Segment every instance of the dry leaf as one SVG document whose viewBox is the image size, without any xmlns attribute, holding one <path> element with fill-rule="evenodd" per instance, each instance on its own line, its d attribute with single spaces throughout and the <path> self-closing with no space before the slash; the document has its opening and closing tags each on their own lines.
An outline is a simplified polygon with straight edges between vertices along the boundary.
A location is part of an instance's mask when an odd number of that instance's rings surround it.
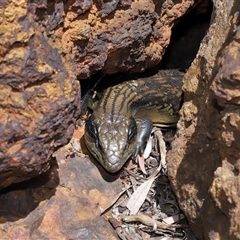
<svg viewBox="0 0 240 240">
<path fill-rule="evenodd" d="M 165 142 L 163 138 L 162 132 L 159 130 L 158 129 L 155 133 L 156 136 L 158 140 L 160 149 L 161 160 L 161 164 L 164 169 L 166 169 L 167 166 L 166 161 L 166 155 L 167 151 L 166 150 L 166 146 Z"/>
<path fill-rule="evenodd" d="M 145 167 L 145 158 L 142 156 L 139 155 L 137 156 L 138 160 L 139 166 L 141 170 L 144 174 L 147 174 Z"/>
<path fill-rule="evenodd" d="M 130 210 L 130 214 L 136 214 L 139 210 L 146 198 L 150 188 L 151 188 L 151 186 L 156 177 L 152 177 L 140 185 L 137 189 L 132 195 L 129 200 L 126 206 Z"/>
<path fill-rule="evenodd" d="M 147 159 L 150 155 L 152 148 L 152 138 L 154 137 L 150 136 L 147 142 L 146 147 L 143 154 L 144 159 Z"/>
<path fill-rule="evenodd" d="M 168 217 L 167 217 L 161 220 L 163 221 L 167 224 L 172 224 L 185 218 L 186 217 L 182 214 L 178 215 L 180 214 L 176 215 Z"/>
<path fill-rule="evenodd" d="M 141 170 L 144 174 L 147 174 L 145 167 L 145 159 L 147 159 L 149 157 L 152 150 L 152 138 L 154 137 L 150 136 L 149 138 L 143 154 L 142 156 L 138 155 L 138 160 L 139 166 Z"/>
<path fill-rule="evenodd" d="M 126 188 L 121 191 L 114 199 L 106 209 L 102 210 L 101 211 L 100 215 L 102 215 L 114 205 L 118 200 L 131 186 L 130 186 Z"/>
</svg>

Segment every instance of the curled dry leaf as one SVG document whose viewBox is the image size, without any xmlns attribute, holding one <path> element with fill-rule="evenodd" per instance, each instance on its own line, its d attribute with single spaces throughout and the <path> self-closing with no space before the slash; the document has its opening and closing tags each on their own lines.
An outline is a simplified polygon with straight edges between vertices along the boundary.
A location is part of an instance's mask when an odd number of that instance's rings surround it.
<svg viewBox="0 0 240 240">
<path fill-rule="evenodd" d="M 139 166 L 141 170 L 144 174 L 147 174 L 145 167 L 145 160 L 144 156 L 137 155 L 139 156 L 137 156 L 138 160 Z"/>
<path fill-rule="evenodd" d="M 151 134 L 147 142 L 146 147 L 143 154 L 144 159 L 147 159 L 150 155 L 152 148 L 152 141 L 153 137 Z"/>
<path fill-rule="evenodd" d="M 147 159 L 150 155 L 152 148 L 152 138 L 154 137 L 150 136 L 147 143 L 146 147 L 142 156 L 139 155 L 137 156 L 138 160 L 139 166 L 141 170 L 144 174 L 147 174 L 145 167 L 145 159 Z"/>
</svg>

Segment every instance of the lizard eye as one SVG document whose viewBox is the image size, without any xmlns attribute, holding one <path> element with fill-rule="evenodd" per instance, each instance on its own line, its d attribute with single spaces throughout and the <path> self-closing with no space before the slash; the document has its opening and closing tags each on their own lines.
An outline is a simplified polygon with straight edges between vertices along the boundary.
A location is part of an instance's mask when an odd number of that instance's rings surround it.
<svg viewBox="0 0 240 240">
<path fill-rule="evenodd" d="M 96 124 L 94 121 L 94 117 L 92 114 L 86 121 L 86 133 L 87 131 L 91 138 L 93 138 L 96 142 L 98 145 L 99 143 L 98 132 Z"/>
<path fill-rule="evenodd" d="M 128 132 L 128 143 L 132 142 L 137 133 L 137 126 L 135 121 L 132 117 L 129 127 Z"/>
</svg>

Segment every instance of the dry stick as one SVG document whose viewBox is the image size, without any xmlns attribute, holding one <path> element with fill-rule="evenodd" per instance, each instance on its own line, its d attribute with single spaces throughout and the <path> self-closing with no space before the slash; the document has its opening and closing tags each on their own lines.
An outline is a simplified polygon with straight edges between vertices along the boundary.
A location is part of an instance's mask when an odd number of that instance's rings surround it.
<svg viewBox="0 0 240 240">
<path fill-rule="evenodd" d="M 153 227 L 157 226 L 158 229 L 169 230 L 175 231 L 175 228 L 189 227 L 189 225 L 176 224 L 168 225 L 170 224 L 165 224 L 159 221 L 155 220 L 148 216 L 141 214 L 136 214 L 138 215 L 122 216 L 121 219 L 122 220 L 128 223 L 133 222 L 140 222 L 145 225 Z"/>
</svg>

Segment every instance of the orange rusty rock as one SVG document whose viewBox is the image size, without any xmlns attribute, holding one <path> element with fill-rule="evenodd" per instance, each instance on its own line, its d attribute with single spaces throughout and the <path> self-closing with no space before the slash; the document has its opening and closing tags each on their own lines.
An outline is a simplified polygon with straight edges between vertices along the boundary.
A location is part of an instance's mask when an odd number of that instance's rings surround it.
<svg viewBox="0 0 240 240">
<path fill-rule="evenodd" d="M 196 58 L 184 78 L 184 103 L 180 112 L 181 116 L 178 126 L 177 138 L 172 143 L 172 149 L 167 155 L 169 177 L 175 190 L 181 208 L 185 213 L 191 225 L 192 230 L 198 239 L 240 239 L 240 197 L 239 152 L 240 130 L 239 126 L 240 120 L 239 102 L 240 90 L 239 86 L 240 80 L 239 53 L 240 45 L 239 41 L 240 31 L 238 21 L 230 21 L 239 13 L 239 6 L 238 1 L 217 1 L 215 3 L 215 10 L 209 30 L 202 42 Z"/>
<path fill-rule="evenodd" d="M 1 19 L 0 34 L 0 39 L 1 45 L 5 47 L 1 54 L 0 63 L 1 68 L 0 75 L 0 137 L 0 149 L 1 147 L 0 159 L 1 163 L 0 168 L 0 189 L 14 183 L 26 180 L 39 174 L 45 171 L 49 168 L 48 162 L 52 153 L 59 147 L 67 143 L 71 137 L 74 129 L 74 119 L 78 114 L 80 106 L 80 94 L 79 83 L 67 72 L 66 68 L 63 64 L 59 53 L 56 48 L 51 47 L 47 40 L 35 25 L 33 20 L 34 16 L 27 5 L 26 1 L 11 1 L 9 4 L 5 3 Z"/>
<path fill-rule="evenodd" d="M 0 239 L 5 239 L 7 237 L 11 239 L 28 239 L 43 239 L 41 238 L 54 239 L 118 239 L 115 231 L 105 219 L 104 216 L 100 217 L 101 210 L 109 206 L 112 201 L 121 190 L 121 180 L 114 181 L 110 178 L 104 179 L 94 164 L 88 159 L 75 156 L 68 156 L 68 149 L 66 145 L 55 153 L 56 160 L 52 159 L 51 164 L 51 168 L 45 173 L 36 178 L 23 183 L 17 184 L 1 191 L 0 198 L 0 210 L 1 214 L 0 221 Z M 10 203 L 11 209 L 8 208 Z"/>
<path fill-rule="evenodd" d="M 160 62 L 171 37 L 171 29 L 175 21 L 180 17 L 193 5 L 194 1 L 190 0 L 184 1 L 180 3 L 175 3 L 171 1 L 153 3 L 147 0 L 131 1 L 120 1 L 116 0 L 105 2 L 101 0 L 98 2 L 87 0 L 82 3 L 66 3 L 65 9 L 68 9 L 63 26 L 62 31 L 56 31 L 56 42 L 59 42 L 64 53 L 67 54 L 65 60 L 71 63 L 79 79 L 84 79 L 90 76 L 99 70 L 109 74 L 115 73 L 121 71 L 141 72 L 148 68 L 155 66 Z"/>
<path fill-rule="evenodd" d="M 100 70 L 106 73 L 114 73 L 120 71 L 140 72 L 159 63 L 170 40 L 171 30 L 174 24 L 193 4 L 195 0 L 175 1 L 151 1 L 145 0 L 133 1 L 129 0 L 95 1 L 90 0 L 78 1 L 36 1 L 15 0 L 11 1 L 1 1 L 0 12 L 0 147 L 0 189 L 14 183 L 24 181 L 19 185 L 14 185 L 9 188 L 2 189 L 0 196 L 1 208 L 1 227 L 0 238 L 24 239 L 28 238 L 37 239 L 47 238 L 54 239 L 107 239 L 116 239 L 115 235 L 103 219 L 98 217 L 101 208 L 107 206 L 118 192 L 119 184 L 113 179 L 108 179 L 101 170 L 97 171 L 96 166 L 87 159 L 81 159 L 66 147 L 67 151 L 60 150 L 56 155 L 58 166 L 52 171 L 50 158 L 53 152 L 59 147 L 68 143 L 74 130 L 76 119 L 79 113 L 80 95 L 79 83 L 76 79 L 85 79 Z M 193 202 L 193 210 L 202 200 Z M 194 135 L 194 124 L 189 135 Z M 183 169 L 184 176 L 188 176 L 189 172 Z M 44 172 L 37 178 L 25 181 Z M 197 191 L 193 191 L 192 197 L 197 195 Z M 187 124 L 196 123 L 190 119 Z M 208 176 L 203 175 L 202 181 Z M 188 162 L 182 165 L 188 167 Z M 59 175 L 56 169 L 59 166 Z M 190 187 L 194 188 L 192 181 Z M 200 194 L 205 193 L 205 188 Z"/>
</svg>

